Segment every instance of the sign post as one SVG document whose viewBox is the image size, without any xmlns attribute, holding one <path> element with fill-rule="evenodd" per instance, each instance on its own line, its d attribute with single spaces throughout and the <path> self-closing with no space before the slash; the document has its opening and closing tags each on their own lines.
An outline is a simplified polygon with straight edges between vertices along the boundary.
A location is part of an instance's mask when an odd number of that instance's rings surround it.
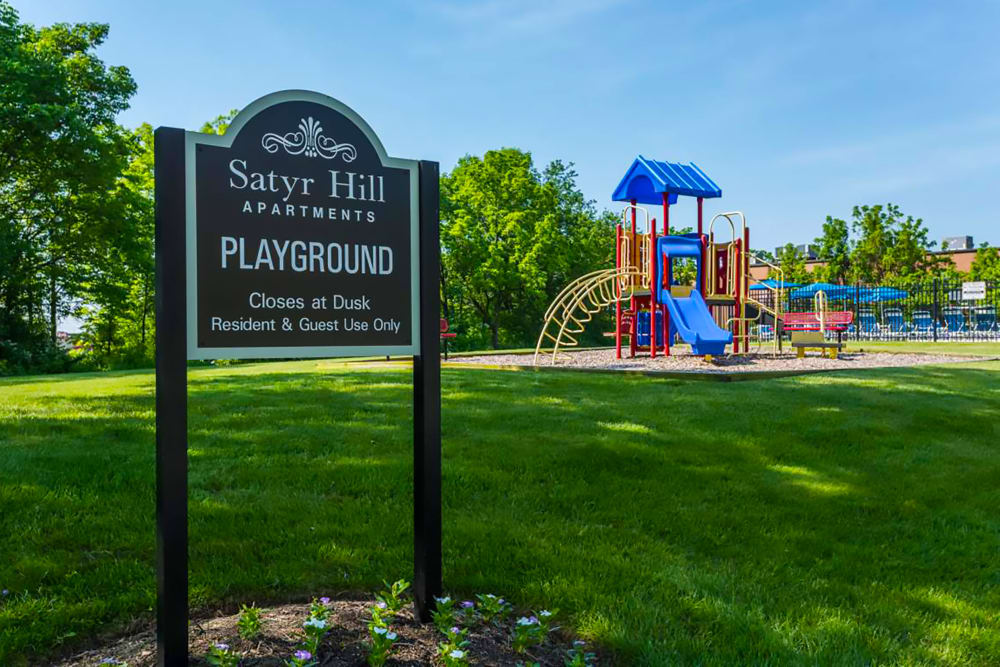
<svg viewBox="0 0 1000 667">
<path fill-rule="evenodd" d="M 441 591 L 440 364 L 438 345 L 439 308 L 438 163 L 389 157 L 374 132 L 354 111 L 330 97 L 307 91 L 282 91 L 258 99 L 241 112 L 221 137 L 161 127 L 155 133 L 157 309 L 156 452 L 157 476 L 158 660 L 161 665 L 187 665 L 188 581 L 187 544 L 187 360 L 223 358 L 293 358 L 374 355 L 413 355 L 414 364 L 414 588 L 418 618 L 427 620 L 433 597 Z"/>
</svg>

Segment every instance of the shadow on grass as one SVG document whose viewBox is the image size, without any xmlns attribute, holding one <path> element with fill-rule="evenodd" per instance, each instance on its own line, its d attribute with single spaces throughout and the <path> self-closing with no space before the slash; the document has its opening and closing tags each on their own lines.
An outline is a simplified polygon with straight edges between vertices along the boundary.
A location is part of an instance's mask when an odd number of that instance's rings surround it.
<svg viewBox="0 0 1000 667">
<path fill-rule="evenodd" d="M 573 627 L 615 648 L 627 662 L 781 663 L 935 660 L 941 647 L 971 659 L 997 646 L 998 456 L 1000 397 L 989 393 L 997 374 L 989 370 L 924 368 L 720 385 L 645 378 L 446 370 L 443 377 L 445 584 L 460 593 L 497 592 L 529 605 L 554 605 L 571 614 Z M 279 601 L 332 591 L 369 589 L 411 571 L 411 395 L 409 371 L 331 369 L 312 373 L 198 374 L 190 383 L 190 494 L 192 603 L 209 606 L 238 600 Z M 23 539 L 4 545 L 0 583 L 19 594 L 0 608 L 0 657 L 42 649 L 70 630 L 84 635 L 148 610 L 153 594 L 153 456 L 150 395 L 73 398 L 75 417 L 59 417 L 64 399 L 37 397 L 33 415 L 0 422 L 0 460 L 8 481 L 0 482 L 0 526 Z M 42 620 L 33 620 L 39 608 L 54 610 Z"/>
</svg>

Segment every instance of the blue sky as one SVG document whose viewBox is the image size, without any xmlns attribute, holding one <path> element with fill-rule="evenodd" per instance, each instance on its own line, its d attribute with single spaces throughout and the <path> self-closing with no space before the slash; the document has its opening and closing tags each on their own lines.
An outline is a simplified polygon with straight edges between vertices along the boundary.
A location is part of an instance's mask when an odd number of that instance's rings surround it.
<svg viewBox="0 0 1000 667">
<path fill-rule="evenodd" d="M 127 65 L 140 86 L 131 109 L 120 116 L 126 126 L 147 122 L 196 129 L 203 121 L 277 89 L 311 88 L 342 100 L 368 120 L 392 155 L 439 160 L 448 171 L 460 156 L 508 145 L 532 151 L 538 164 L 557 158 L 575 162 L 582 190 L 601 207 L 611 207 L 610 193 L 636 154 L 672 161 L 694 161 L 722 187 L 724 197 L 706 203 L 706 213 L 738 209 L 748 214 L 754 248 L 814 239 L 827 213 L 846 218 L 854 204 L 892 201 L 927 223 L 934 239 L 961 234 L 1000 244 L 1000 215 L 993 194 L 1000 192 L 1000 42 L 994 33 L 1000 22 L 1000 2 L 685 2 L 610 0 L 426 0 L 410 2 L 334 1 L 147 2 L 138 0 L 12 0 L 24 20 L 41 25 L 59 21 L 110 22 L 111 35 L 100 53 L 107 63 Z M 694 204 L 683 199 L 671 222 L 693 222 Z"/>
</svg>

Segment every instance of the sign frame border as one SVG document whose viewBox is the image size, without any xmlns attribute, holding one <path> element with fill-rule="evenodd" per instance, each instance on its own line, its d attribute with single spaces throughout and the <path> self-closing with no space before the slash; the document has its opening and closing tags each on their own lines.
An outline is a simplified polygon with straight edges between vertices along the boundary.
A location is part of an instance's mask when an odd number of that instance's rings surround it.
<svg viewBox="0 0 1000 667">
<path fill-rule="evenodd" d="M 239 112 L 222 135 L 184 131 L 185 193 L 185 220 L 187 331 L 187 360 L 294 358 L 316 358 L 350 356 L 416 355 L 420 351 L 419 296 L 419 204 L 419 160 L 390 157 L 378 137 L 365 120 L 347 105 L 332 97 L 311 90 L 289 89 L 271 93 L 257 99 Z M 197 188 L 196 157 L 198 144 L 230 148 L 248 121 L 266 109 L 287 102 L 310 102 L 327 107 L 341 114 L 358 127 L 372 145 L 383 167 L 409 170 L 410 210 L 410 323 L 411 340 L 409 345 L 373 345 L 202 347 L 198 344 L 197 219 Z"/>
<path fill-rule="evenodd" d="M 183 129 L 161 126 L 154 130 L 156 307 L 155 440 L 156 566 L 156 663 L 161 667 L 183 667 L 189 663 L 188 389 L 188 362 L 187 179 L 187 142 L 189 133 Z M 442 590 L 441 364 L 438 331 L 440 310 L 439 163 L 427 160 L 413 161 L 418 184 L 417 195 L 417 240 L 410 251 L 416 253 L 417 280 L 412 287 L 416 297 L 413 362 L 413 587 L 416 619 L 429 623 L 435 598 Z M 280 91 L 319 97 L 333 99 L 310 91 Z M 362 120 L 358 127 L 371 129 Z"/>
</svg>

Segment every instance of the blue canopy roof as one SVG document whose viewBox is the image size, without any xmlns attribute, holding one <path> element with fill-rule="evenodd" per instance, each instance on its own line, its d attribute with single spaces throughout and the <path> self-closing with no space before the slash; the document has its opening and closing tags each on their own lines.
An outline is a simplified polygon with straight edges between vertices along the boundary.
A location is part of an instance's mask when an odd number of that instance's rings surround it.
<svg viewBox="0 0 1000 667">
<path fill-rule="evenodd" d="M 874 303 L 904 299 L 909 296 L 908 292 L 896 288 L 885 286 L 879 286 L 872 288 L 862 288 L 859 297 L 859 302 L 866 303 Z"/>
<path fill-rule="evenodd" d="M 908 297 L 908 291 L 886 286 L 866 287 L 856 287 L 852 285 L 836 285 L 828 283 L 814 283 L 792 291 L 789 297 L 796 299 L 812 298 L 819 291 L 824 291 L 829 299 L 853 299 L 857 297 L 857 303 L 875 303 L 898 300 Z"/>
<path fill-rule="evenodd" d="M 634 199 L 638 203 L 654 205 L 661 204 L 663 199 L 663 193 L 668 193 L 669 203 L 676 203 L 678 195 L 708 198 L 721 197 L 721 189 L 703 172 L 694 163 L 686 164 L 649 160 L 640 155 L 634 161 L 612 195 L 612 201 L 630 201 Z"/>
<path fill-rule="evenodd" d="M 754 283 L 749 286 L 749 290 L 760 290 L 768 288 L 775 289 L 779 287 L 778 281 L 774 279 L 768 278 Z M 798 287 L 802 284 L 785 281 L 781 286 L 786 289 Z"/>
<path fill-rule="evenodd" d="M 855 291 L 855 287 L 847 285 L 837 285 L 829 283 L 813 283 L 794 290 L 790 293 L 790 297 L 794 299 L 813 298 L 818 291 L 823 291 L 828 298 L 853 298 Z"/>
</svg>

